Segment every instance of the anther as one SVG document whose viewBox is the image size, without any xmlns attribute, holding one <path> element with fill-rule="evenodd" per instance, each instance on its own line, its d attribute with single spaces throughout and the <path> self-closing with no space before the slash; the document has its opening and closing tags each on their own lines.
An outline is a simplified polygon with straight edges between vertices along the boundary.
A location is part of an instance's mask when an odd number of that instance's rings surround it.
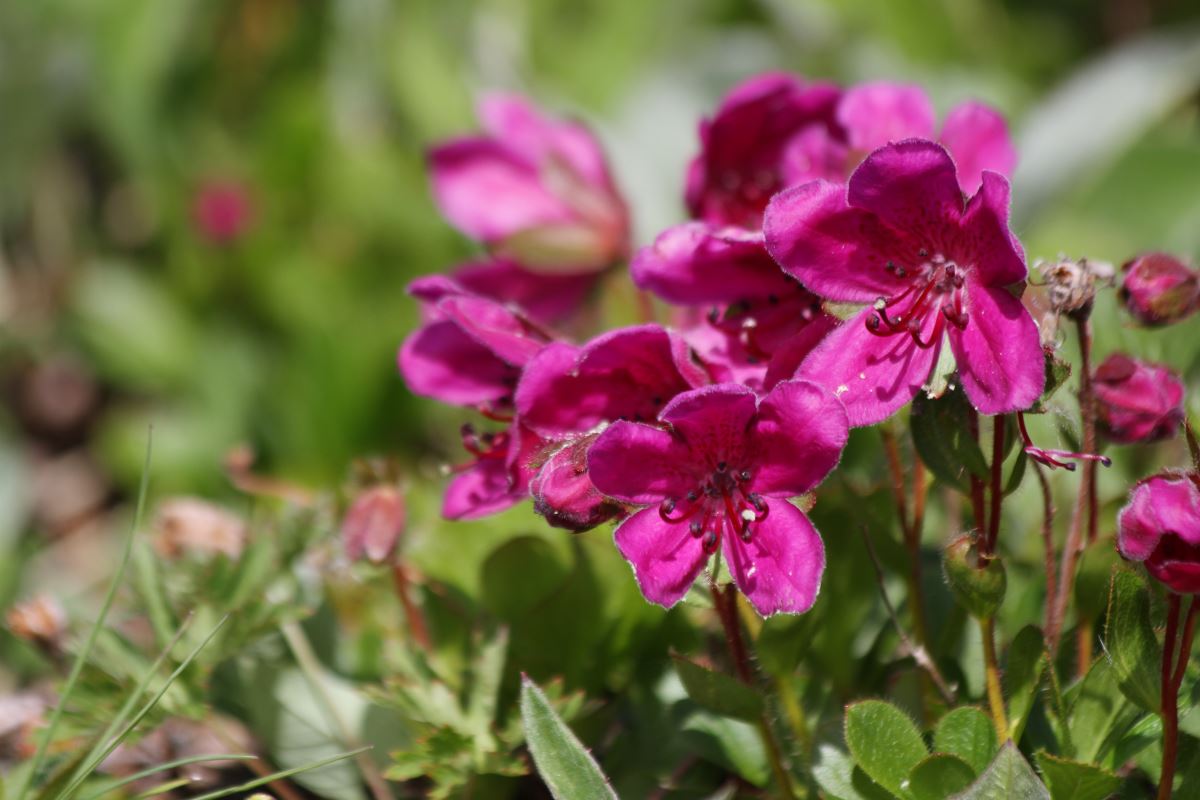
<svg viewBox="0 0 1200 800">
<path fill-rule="evenodd" d="M 698 498 L 698 494 L 696 490 L 689 490 L 686 497 L 689 502 L 695 502 Z"/>
<path fill-rule="evenodd" d="M 738 480 L 742 482 L 748 482 L 751 478 L 751 473 L 746 470 L 742 470 L 738 475 Z"/>
<path fill-rule="evenodd" d="M 698 521 L 694 521 L 689 524 L 689 530 L 692 536 L 699 538 L 703 531 L 702 524 Z"/>
<path fill-rule="evenodd" d="M 727 468 L 727 462 L 723 460 L 717 462 L 716 466 L 717 472 L 725 472 Z"/>
</svg>

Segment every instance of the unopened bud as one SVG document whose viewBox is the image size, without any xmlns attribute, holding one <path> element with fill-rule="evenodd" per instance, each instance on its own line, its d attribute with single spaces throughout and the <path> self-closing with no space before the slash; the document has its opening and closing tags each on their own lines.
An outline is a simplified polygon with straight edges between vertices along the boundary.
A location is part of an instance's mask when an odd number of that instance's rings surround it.
<svg viewBox="0 0 1200 800">
<path fill-rule="evenodd" d="M 1127 311 L 1140 323 L 1147 326 L 1160 326 L 1180 321 L 1200 308 L 1200 273 L 1170 254 L 1154 252 L 1139 256 L 1123 266 L 1124 277 L 1120 292 L 1121 299 Z"/>
<path fill-rule="evenodd" d="M 1100 285 L 1111 285 L 1114 271 L 1111 264 L 1101 261 L 1092 261 L 1086 258 L 1071 259 L 1061 255 L 1056 261 L 1039 263 L 1037 267 L 1048 288 L 1048 299 L 1052 312 L 1056 315 L 1064 315 L 1073 319 L 1085 319 L 1090 315 L 1096 293 Z"/>
<path fill-rule="evenodd" d="M 347 512 L 341 528 L 344 547 L 347 557 L 354 561 L 365 559 L 374 563 L 383 563 L 389 561 L 405 528 L 406 516 L 403 496 L 396 487 L 388 485 L 378 485 L 364 491 L 356 497 Z"/>
<path fill-rule="evenodd" d="M 563 446 L 549 458 L 529 484 L 535 510 L 553 526 L 576 532 L 585 531 L 620 514 L 620 506 L 599 492 L 591 482 L 587 469 L 587 451 L 597 436 L 589 435 Z"/>
<path fill-rule="evenodd" d="M 1006 571 L 1000 559 L 993 555 L 981 556 L 972 536 L 961 536 L 948 544 L 943 553 L 943 571 L 951 592 L 959 604 L 973 617 L 979 619 L 992 619 L 1003 602 L 1006 590 Z"/>
<path fill-rule="evenodd" d="M 1126 444 L 1151 442 L 1167 438 L 1175 434 L 1184 417 L 1183 401 L 1185 389 L 1183 384 L 1172 370 L 1162 365 L 1143 362 L 1121 353 L 1113 353 L 1095 370 L 1093 388 L 1096 399 L 1097 420 L 1104 434 L 1114 442 Z"/>
</svg>

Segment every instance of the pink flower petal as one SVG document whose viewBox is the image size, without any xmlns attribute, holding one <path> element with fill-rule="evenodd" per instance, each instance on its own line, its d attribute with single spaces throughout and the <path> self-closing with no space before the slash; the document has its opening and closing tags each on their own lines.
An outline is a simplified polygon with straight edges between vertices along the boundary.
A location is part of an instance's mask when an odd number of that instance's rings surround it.
<svg viewBox="0 0 1200 800">
<path fill-rule="evenodd" d="M 849 205 L 874 214 L 886 225 L 905 235 L 923 241 L 926 245 L 939 242 L 947 228 L 956 225 L 963 215 L 964 203 L 953 160 L 943 147 L 931 141 L 911 139 L 886 146 L 872 152 L 849 178 L 847 198 Z"/>
<path fill-rule="evenodd" d="M 690 533 L 687 522 L 669 523 L 662 520 L 657 509 L 652 507 L 636 513 L 620 524 L 614 533 L 614 540 L 620 553 L 633 567 L 638 586 L 647 600 L 668 609 L 682 599 L 704 567 L 708 559 L 699 540 Z"/>
<path fill-rule="evenodd" d="M 1172 475 L 1158 475 L 1139 483 L 1131 494 L 1129 502 L 1119 513 L 1117 518 L 1118 536 L 1118 549 L 1125 558 L 1136 561 L 1144 561 L 1152 555 L 1164 535 L 1177 535 L 1189 545 L 1200 545 L 1200 491 L 1186 476 Z"/>
<path fill-rule="evenodd" d="M 571 316 L 581 308 L 598 281 L 596 274 L 560 275 L 531 272 L 509 261 L 489 261 L 463 265 L 454 271 L 454 278 L 466 290 L 499 302 L 515 304 L 531 318 L 540 322 L 551 323 Z"/>
<path fill-rule="evenodd" d="M 415 394 L 434 398 L 450 404 L 471 406 L 499 401 L 510 396 L 518 376 L 518 370 L 497 357 L 490 350 L 468 335 L 454 322 L 443 320 L 426 324 L 409 335 L 401 347 L 398 358 L 399 369 L 410 390 Z"/>
<path fill-rule="evenodd" d="M 584 126 L 577 123 L 557 121 L 546 117 L 524 97 L 514 94 L 488 93 L 478 103 L 478 115 L 485 131 L 531 163 L 538 163 L 554 158 L 563 160 L 578 175 L 595 184 L 606 187 L 611 185 L 602 148 L 596 139 Z"/>
<path fill-rule="evenodd" d="M 526 229 L 571 220 L 574 216 L 561 201 L 547 190 L 540 179 L 538 166 L 519 157 L 499 142 L 481 138 L 465 138 L 448 142 L 430 150 L 429 161 L 435 198 L 442 212 L 450 222 L 467 236 L 489 243 L 496 242 Z"/>
<path fill-rule="evenodd" d="M 736 584 L 761 616 L 768 617 L 777 613 L 802 613 L 809 610 L 817 598 L 825 565 L 824 546 L 819 534 L 805 515 L 786 500 L 773 498 L 766 500 L 769 510 L 767 517 L 753 525 L 751 539 L 748 543 L 728 533 L 723 539 L 723 551 Z"/>
<path fill-rule="evenodd" d="M 872 302 L 880 296 L 894 296 L 908 286 L 908 281 L 885 269 L 889 259 L 908 250 L 894 232 L 881 225 L 873 215 L 848 205 L 845 186 L 823 181 L 814 181 L 781 192 L 773 198 L 765 213 L 764 232 L 767 249 L 780 265 L 813 293 L 834 300 L 852 302 Z"/>
<path fill-rule="evenodd" d="M 676 396 L 661 413 L 660 420 L 669 423 L 675 432 L 686 444 L 691 453 L 690 460 L 705 469 L 714 469 L 717 462 L 723 460 L 737 462 L 742 459 L 746 446 L 747 432 L 756 412 L 756 396 L 750 388 L 736 384 L 725 383 L 700 388 Z"/>
<path fill-rule="evenodd" d="M 1044 386 L 1044 361 L 1037 326 L 1021 302 L 1004 289 L 969 284 L 966 296 L 967 325 L 964 331 L 949 325 L 949 340 L 954 353 L 963 387 L 971 403 L 980 413 L 995 415 L 1027 409 L 1039 398 Z"/>
<path fill-rule="evenodd" d="M 860 151 L 870 151 L 896 141 L 911 138 L 932 138 L 935 127 L 935 113 L 929 98 L 919 86 L 884 82 L 864 83 L 848 89 L 842 97 L 837 110 L 838 120 L 846 130 L 850 146 Z"/>
<path fill-rule="evenodd" d="M 443 298 L 438 304 L 438 312 L 448 320 L 454 322 L 464 333 L 477 341 L 496 357 L 514 366 L 523 366 L 546 344 L 546 338 L 530 327 L 527 322 L 509 309 L 487 298 L 461 295 Z"/>
<path fill-rule="evenodd" d="M 953 108 L 946 118 L 941 132 L 940 141 L 951 153 L 957 166 L 958 178 L 964 192 L 973 195 L 979 188 L 984 170 L 989 170 L 1005 176 L 1011 176 L 1016 164 L 1017 154 L 1009 135 L 1006 123 L 1002 115 L 993 108 L 977 102 L 967 102 Z"/>
<path fill-rule="evenodd" d="M 797 496 L 811 490 L 836 466 L 848 437 L 848 421 L 844 405 L 827 390 L 811 382 L 791 380 L 779 384 L 762 400 L 751 436 L 750 448 L 756 465 L 752 472 L 751 488 L 758 493 L 783 497 Z"/>
<path fill-rule="evenodd" d="M 631 275 L 637 285 L 672 303 L 687 304 L 728 304 L 744 298 L 783 294 L 791 290 L 793 283 L 767 252 L 761 236 L 734 229 L 720 228 L 700 222 L 691 222 L 669 228 L 658 236 L 653 244 L 638 251 L 631 265 Z"/>
<path fill-rule="evenodd" d="M 481 518 L 507 509 L 527 496 L 526 491 L 514 491 L 506 465 L 503 459 L 490 458 L 482 460 L 476 465 L 455 476 L 447 486 L 444 497 L 442 513 L 447 520 L 468 520 Z"/>
<path fill-rule="evenodd" d="M 829 334 L 801 365 L 795 377 L 815 382 L 832 392 L 845 406 L 851 427 L 872 425 L 889 417 L 913 398 L 929 378 L 941 346 L 941 340 L 928 348 L 919 347 L 910 335 L 900 334 L 888 337 L 877 337 L 866 328 L 866 320 L 875 313 L 869 307 Z"/>
<path fill-rule="evenodd" d="M 970 260 L 963 266 L 971 266 L 972 280 L 990 286 L 1004 286 L 1024 280 L 1027 274 L 1023 248 L 1009 227 L 1010 186 L 1005 178 L 992 172 L 984 172 L 979 190 L 970 200 L 962 221 L 961 232 L 963 255 L 958 257 Z"/>
<path fill-rule="evenodd" d="M 590 448 L 588 455 L 588 469 L 592 482 L 598 490 L 615 499 L 634 504 L 645 505 L 657 504 L 667 497 L 682 497 L 699 483 L 688 447 L 667 431 L 644 424 L 619 421 L 609 426 Z"/>
</svg>

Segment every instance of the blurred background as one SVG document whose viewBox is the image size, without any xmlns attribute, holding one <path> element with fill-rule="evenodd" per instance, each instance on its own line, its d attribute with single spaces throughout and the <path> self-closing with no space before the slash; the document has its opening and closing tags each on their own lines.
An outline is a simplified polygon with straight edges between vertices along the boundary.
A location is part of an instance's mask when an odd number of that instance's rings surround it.
<svg viewBox="0 0 1200 800">
<path fill-rule="evenodd" d="M 148 425 L 154 429 L 151 495 L 198 494 L 248 509 L 228 478 L 231 453 L 277 479 L 318 490 L 343 484 L 356 458 L 378 455 L 396 460 L 409 478 L 412 550 L 421 568 L 469 593 L 477 590 L 479 563 L 518 528 L 541 529 L 522 509 L 493 524 L 438 524 L 439 463 L 455 458 L 458 413 L 408 395 L 395 371 L 395 350 L 417 319 L 406 282 L 469 259 L 475 250 L 438 217 L 428 190 L 422 151 L 435 140 L 474 129 L 473 101 L 483 88 L 518 89 L 551 110 L 586 119 L 604 141 L 634 217 L 637 245 L 682 216 L 682 174 L 697 146 L 695 126 L 732 84 L 760 70 L 779 69 L 844 82 L 886 78 L 924 83 L 941 112 L 968 96 L 983 99 L 1008 114 L 1022 156 L 1015 182 L 1015 227 L 1032 259 L 1066 253 L 1120 263 L 1145 248 L 1165 249 L 1195 260 L 1200 248 L 1200 7 L 1187 0 L 503 0 L 11 0 L 0 9 L 0 607 L 43 588 L 77 606 L 110 570 L 113 538 L 140 475 Z M 1197 377 L 1195 322 L 1149 338 L 1124 326 L 1107 298 L 1096 318 L 1099 353 L 1125 345 Z M 641 602 L 610 547 L 602 557 L 630 608 Z M 20 681 L 19 670 L 0 670 L 0 689 Z"/>
</svg>

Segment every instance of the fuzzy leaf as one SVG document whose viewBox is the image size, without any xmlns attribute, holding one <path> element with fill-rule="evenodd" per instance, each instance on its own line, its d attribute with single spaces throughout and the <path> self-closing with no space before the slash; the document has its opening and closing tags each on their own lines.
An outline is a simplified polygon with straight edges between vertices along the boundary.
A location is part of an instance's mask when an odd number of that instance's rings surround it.
<svg viewBox="0 0 1200 800">
<path fill-rule="evenodd" d="M 998 745 L 995 727 L 989 716 L 976 707 L 961 707 L 948 712 L 938 723 L 934 738 L 934 752 L 955 755 L 973 769 L 972 778 L 985 770 L 996 754 Z"/>
<path fill-rule="evenodd" d="M 943 800 L 952 794 L 966 789 L 976 779 L 977 771 L 965 761 L 957 756 L 944 753 L 934 753 L 923 760 L 913 769 L 908 782 L 908 792 L 917 800 Z"/>
<path fill-rule="evenodd" d="M 1035 626 L 1029 625 L 1018 632 L 1010 647 L 1004 674 L 1005 691 L 1009 701 L 1010 738 L 1014 741 L 1019 742 L 1026 723 L 1033 708 L 1039 686 L 1048 662 L 1044 640 L 1041 630 Z"/>
<path fill-rule="evenodd" d="M 1049 792 L 1017 749 L 1015 745 L 1009 742 L 1002 746 L 996 757 L 988 768 L 973 785 L 959 794 L 953 796 L 954 800 L 1051 800 Z"/>
<path fill-rule="evenodd" d="M 764 707 L 762 696 L 754 689 L 727 675 L 703 667 L 679 655 L 672 655 L 679 676 L 690 698 L 702 707 L 720 715 L 751 722 L 759 721 Z"/>
<path fill-rule="evenodd" d="M 1161 650 L 1150 620 L 1150 595 L 1144 580 L 1130 569 L 1118 568 L 1113 570 L 1106 627 L 1106 649 L 1121 690 L 1132 702 L 1149 711 L 1156 711 L 1160 705 L 1160 690 Z"/>
<path fill-rule="evenodd" d="M 1095 765 L 1081 763 L 1056 757 L 1040 750 L 1035 757 L 1039 768 L 1049 788 L 1052 800 L 1103 800 L 1116 792 L 1122 782 L 1119 777 Z"/>
<path fill-rule="evenodd" d="M 824 793 L 832 800 L 890 800 L 893 796 L 871 780 L 862 769 L 856 766 L 848 754 L 830 745 L 819 745 L 816 761 L 812 770 L 813 776 Z"/>
<path fill-rule="evenodd" d="M 970 407 L 962 391 L 950 391 L 938 399 L 932 399 L 921 393 L 913 400 L 910 424 L 915 447 L 923 462 L 938 479 L 963 491 L 967 490 L 969 473 L 984 478 L 988 472 L 987 463 L 976 439 L 970 435 L 967 422 Z"/>
<path fill-rule="evenodd" d="M 1071 377 L 1072 370 L 1070 362 L 1060 357 L 1051 350 L 1044 350 L 1045 362 L 1045 381 L 1042 395 L 1026 413 L 1040 414 L 1047 412 L 1050 399 L 1067 381 Z"/>
<path fill-rule="evenodd" d="M 616 800 L 616 796 L 595 760 L 552 708 L 541 690 L 526 676 L 522 676 L 520 705 L 526 738 L 538 772 L 556 800 Z"/>
<path fill-rule="evenodd" d="M 1098 659 L 1081 682 L 1072 687 L 1067 694 L 1069 706 L 1068 727 L 1071 739 L 1070 748 L 1064 744 L 1064 755 L 1084 762 L 1106 764 L 1111 760 L 1118 740 L 1141 713 L 1120 691 L 1118 678 L 1107 659 Z"/>
<path fill-rule="evenodd" d="M 927 756 L 928 752 L 919 730 L 904 712 L 887 702 L 876 700 L 866 700 L 847 707 L 845 725 L 845 739 L 855 761 L 872 780 L 900 797 L 908 796 L 904 787 L 912 770 Z"/>
</svg>

